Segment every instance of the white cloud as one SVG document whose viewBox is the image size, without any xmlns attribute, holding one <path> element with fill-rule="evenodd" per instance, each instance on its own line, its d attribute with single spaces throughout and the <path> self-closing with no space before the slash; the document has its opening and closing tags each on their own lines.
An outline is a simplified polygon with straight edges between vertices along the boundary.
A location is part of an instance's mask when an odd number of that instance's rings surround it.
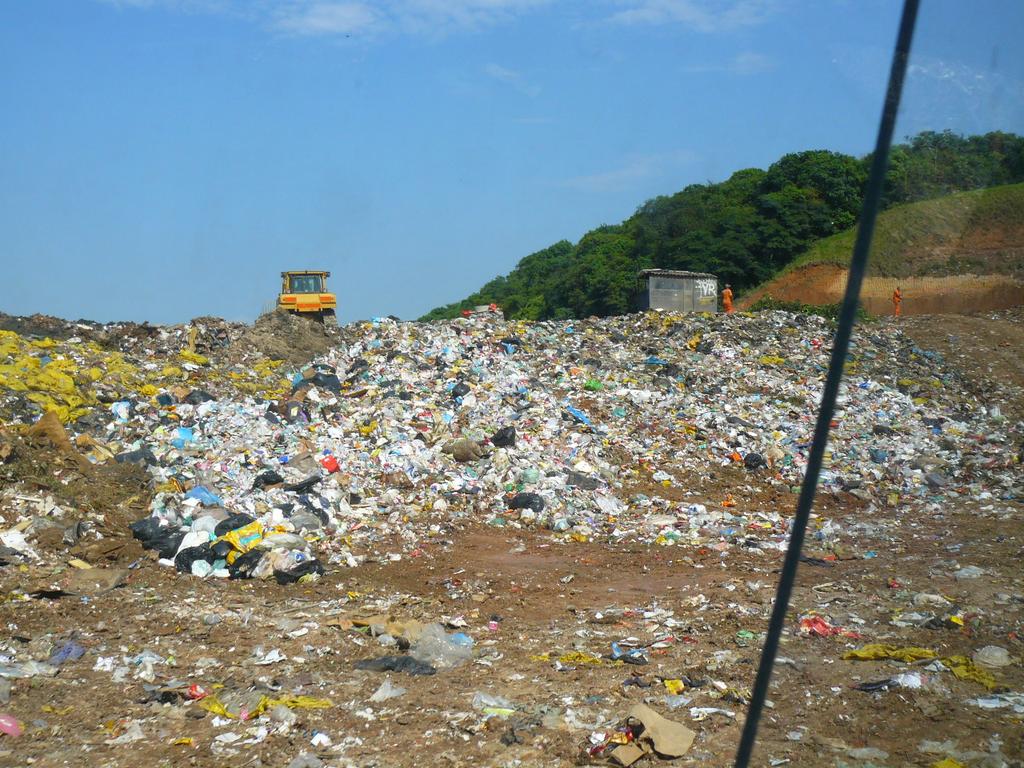
<svg viewBox="0 0 1024 768">
<path fill-rule="evenodd" d="M 278 29 L 296 34 L 321 36 L 328 35 L 346 35 L 369 32 L 379 25 L 381 21 L 374 9 L 365 3 L 359 2 L 315 2 L 302 4 L 290 9 L 279 11 L 275 25 Z"/>
<path fill-rule="evenodd" d="M 769 71 L 775 68 L 775 61 L 769 57 L 755 52 L 747 51 L 738 54 L 731 60 L 724 64 L 702 64 L 685 67 L 685 71 L 693 73 L 722 72 L 740 75 L 753 75 Z"/>
<path fill-rule="evenodd" d="M 530 11 L 556 0 L 96 0 L 121 9 L 156 9 L 215 14 L 229 14 L 248 19 L 272 29 L 292 34 L 326 36 L 380 33 L 411 34 L 430 37 L 438 37 L 461 31 L 470 31 L 509 22 Z"/>
<path fill-rule="evenodd" d="M 510 86 L 521 93 L 533 98 L 540 94 L 541 87 L 528 83 L 521 73 L 501 66 L 494 63 L 489 63 L 485 68 L 485 73 L 492 78 Z"/>
<path fill-rule="evenodd" d="M 684 150 L 678 150 L 667 153 L 632 155 L 619 167 L 601 172 L 573 177 L 558 182 L 557 186 L 567 187 L 588 192 L 603 192 L 619 190 L 639 180 L 662 174 L 674 167 L 695 161 L 696 157 L 694 153 Z"/>
<path fill-rule="evenodd" d="M 902 139 L 924 130 L 940 131 L 946 129 L 965 134 L 984 133 L 993 130 L 1019 132 L 1024 122 L 1024 81 L 1017 72 L 1000 68 L 996 62 L 983 69 L 952 59 L 944 59 L 915 53 L 911 56 L 899 111 L 896 135 Z M 892 55 L 892 50 L 878 46 L 836 46 L 832 51 L 832 63 L 841 77 L 837 84 L 858 102 L 858 107 L 877 115 L 881 107 Z"/>
<path fill-rule="evenodd" d="M 739 53 L 734 59 L 731 65 L 730 71 L 743 75 L 755 74 L 768 71 L 775 68 L 775 62 L 768 56 L 754 52 L 748 52 Z"/>
<path fill-rule="evenodd" d="M 549 4 L 553 0 L 381 0 L 381 5 L 387 5 L 397 26 L 408 32 L 432 35 L 443 34 L 461 30 L 474 30 L 501 23 L 506 23 L 531 10 Z"/>
<path fill-rule="evenodd" d="M 913 133 L 923 130 L 940 130 L 949 128 L 966 133 L 979 133 L 997 129 L 1001 130 L 1018 131 L 1024 122 L 1024 81 L 1018 77 L 1016 72 L 1007 72 L 994 67 L 982 71 L 963 62 L 916 55 L 909 64 L 899 118 L 901 129 Z"/>
<path fill-rule="evenodd" d="M 187 12 L 202 13 L 219 13 L 231 10 L 234 4 L 232 0 L 98 0 L 102 3 L 125 9 L 137 9 L 160 8 Z"/>
<path fill-rule="evenodd" d="M 701 32 L 719 32 L 760 24 L 772 13 L 776 4 L 774 0 L 615 0 L 622 9 L 614 13 L 609 20 L 613 22 L 633 25 L 678 23 Z"/>
</svg>

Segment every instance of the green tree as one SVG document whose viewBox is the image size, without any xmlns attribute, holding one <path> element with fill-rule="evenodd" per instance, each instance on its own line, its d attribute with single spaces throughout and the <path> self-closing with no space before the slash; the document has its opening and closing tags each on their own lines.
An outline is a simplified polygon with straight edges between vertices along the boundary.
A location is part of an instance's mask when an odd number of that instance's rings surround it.
<svg viewBox="0 0 1024 768">
<path fill-rule="evenodd" d="M 614 314 L 630 311 L 637 270 L 650 267 L 712 272 L 741 292 L 770 278 L 816 240 L 854 226 L 859 216 L 871 157 L 857 158 L 823 149 L 787 154 L 766 169 L 742 169 L 721 183 L 692 184 L 676 193 L 647 200 L 622 225 L 597 227 L 574 244 L 564 240 L 523 258 L 509 274 L 493 279 L 467 298 L 432 310 L 423 319 L 451 317 L 477 304 L 498 303 L 511 318 L 542 319 Z M 953 192 L 1024 181 L 1024 137 L 998 132 L 965 138 L 947 131 L 922 133 L 892 148 L 884 189 L 883 206 L 925 199 Z"/>
</svg>

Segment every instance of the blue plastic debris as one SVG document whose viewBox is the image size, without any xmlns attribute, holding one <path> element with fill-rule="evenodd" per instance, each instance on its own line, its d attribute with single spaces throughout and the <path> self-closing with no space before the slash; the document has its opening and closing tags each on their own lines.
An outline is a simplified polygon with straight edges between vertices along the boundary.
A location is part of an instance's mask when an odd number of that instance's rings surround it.
<svg viewBox="0 0 1024 768">
<path fill-rule="evenodd" d="M 49 658 L 48 662 L 52 665 L 59 666 L 68 661 L 73 661 L 77 660 L 83 656 L 85 652 L 84 647 L 73 641 L 69 641 L 54 651 Z"/>
<path fill-rule="evenodd" d="M 196 499 L 200 501 L 203 506 L 222 506 L 223 503 L 220 497 L 214 494 L 204 486 L 195 486 L 185 494 L 185 498 L 190 499 Z"/>
<path fill-rule="evenodd" d="M 172 439 L 171 443 L 175 448 L 182 449 L 188 444 L 195 442 L 194 437 L 194 433 L 191 428 L 179 427 L 176 431 L 176 437 Z"/>
<path fill-rule="evenodd" d="M 623 648 L 617 643 L 613 642 L 611 645 L 612 653 L 611 655 L 613 660 L 622 661 L 629 664 L 640 665 L 645 665 L 650 662 L 643 650 L 639 648 Z"/>
<path fill-rule="evenodd" d="M 576 421 L 587 426 L 593 426 L 588 416 L 580 410 L 572 406 L 565 406 L 565 411 L 571 415 L 575 421 Z"/>
</svg>

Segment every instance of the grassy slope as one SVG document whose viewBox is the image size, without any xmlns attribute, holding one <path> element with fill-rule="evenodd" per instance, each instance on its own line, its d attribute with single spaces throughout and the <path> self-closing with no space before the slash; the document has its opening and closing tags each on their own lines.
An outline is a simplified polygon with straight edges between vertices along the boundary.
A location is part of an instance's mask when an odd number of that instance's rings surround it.
<svg viewBox="0 0 1024 768">
<path fill-rule="evenodd" d="M 967 272 L 1013 274 L 1020 276 L 1024 271 L 1024 184 L 1015 184 L 951 195 L 947 197 L 894 207 L 879 214 L 871 255 L 870 275 L 897 277 L 958 274 Z M 856 234 L 854 228 L 819 241 L 779 272 L 783 275 L 805 266 L 820 264 L 848 265 Z"/>
</svg>

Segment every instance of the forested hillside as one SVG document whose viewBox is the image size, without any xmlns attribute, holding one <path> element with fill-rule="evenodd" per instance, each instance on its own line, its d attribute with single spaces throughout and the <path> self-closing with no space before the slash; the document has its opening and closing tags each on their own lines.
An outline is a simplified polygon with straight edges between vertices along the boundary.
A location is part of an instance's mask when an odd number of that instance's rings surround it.
<svg viewBox="0 0 1024 768">
<path fill-rule="evenodd" d="M 522 259 L 508 275 L 495 278 L 464 300 L 431 310 L 422 320 L 452 317 L 475 305 L 498 303 L 509 317 L 543 319 L 619 314 L 631 311 L 637 270 L 652 267 L 713 272 L 740 293 L 770 278 L 818 240 L 850 228 L 857 221 L 871 156 L 859 158 L 822 149 L 786 155 L 766 169 L 744 169 L 723 182 L 691 185 L 676 194 L 651 199 L 622 224 L 601 226 L 585 234 L 576 245 L 564 240 Z M 883 207 L 939 197 L 954 192 L 1024 181 L 1024 137 L 1000 132 L 964 137 L 948 132 L 925 132 L 892 149 Z"/>
</svg>

